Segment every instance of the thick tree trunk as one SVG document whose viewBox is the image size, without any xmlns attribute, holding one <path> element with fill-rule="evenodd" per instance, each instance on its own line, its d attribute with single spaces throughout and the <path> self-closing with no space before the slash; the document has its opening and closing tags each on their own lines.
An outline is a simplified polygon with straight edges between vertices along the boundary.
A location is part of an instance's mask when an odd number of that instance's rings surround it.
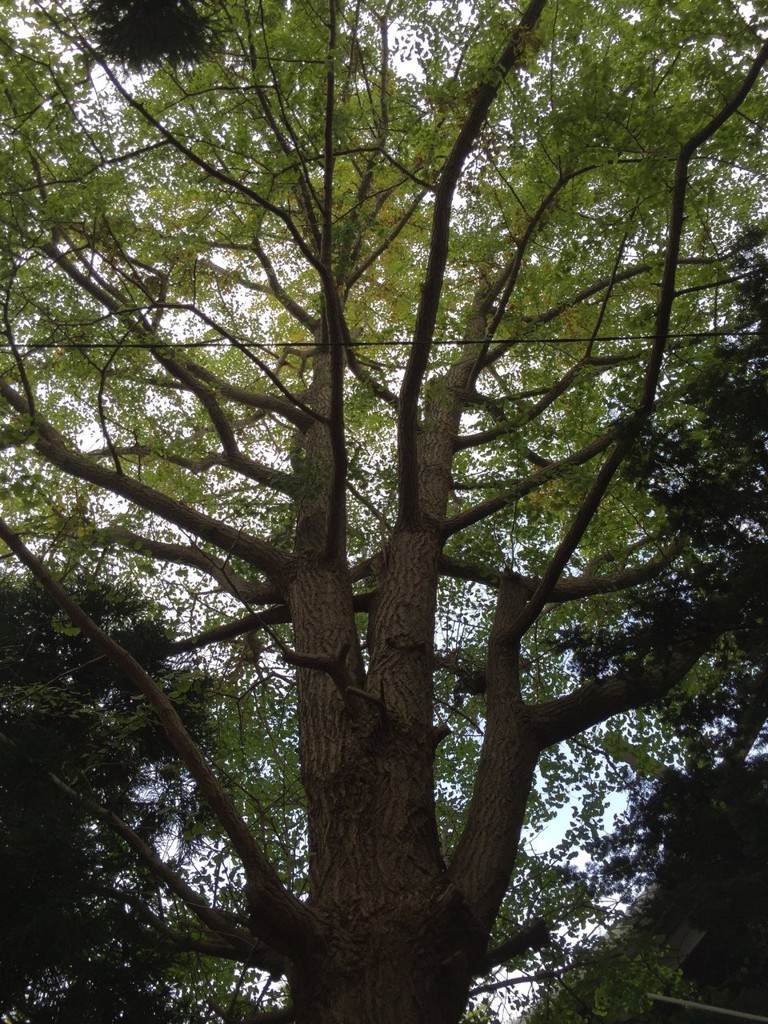
<svg viewBox="0 0 768 1024">
<path fill-rule="evenodd" d="M 293 985 L 296 1001 L 296 1024 L 408 1024 L 456 1024 L 461 1018 L 466 998 L 467 986 L 459 987 L 441 971 L 437 976 L 429 974 L 406 958 L 389 957 L 384 961 L 374 964 L 361 964 L 354 974 L 328 973 L 319 968 L 305 988 L 295 978 Z"/>
<path fill-rule="evenodd" d="M 432 766 L 436 741 L 431 708 L 432 636 L 434 625 L 434 598 L 420 592 L 414 581 L 434 587 L 438 549 L 433 536 L 413 534 L 391 545 L 388 566 L 382 572 L 379 601 L 369 630 L 368 671 L 364 672 L 353 610 L 351 586 L 345 566 L 307 567 L 290 584 L 289 597 L 297 646 L 303 655 L 310 652 L 342 661 L 334 681 L 332 672 L 304 668 L 298 673 L 300 751 L 310 833 L 310 879 L 313 902 L 337 901 L 340 906 L 357 906 L 372 889 L 386 900 L 393 891 L 417 891 L 426 879 L 437 880 L 444 870 L 437 839 Z"/>
<path fill-rule="evenodd" d="M 477 949 L 471 950 L 472 934 L 461 898 L 446 886 L 440 899 L 432 899 L 430 907 L 414 905 L 404 891 L 398 904 L 391 903 L 388 907 L 376 906 L 377 894 L 371 893 L 371 907 L 347 907 L 348 930 L 342 932 L 337 922 L 327 943 L 294 966 L 289 973 L 298 1024 L 456 1024 L 463 1015 Z"/>
</svg>

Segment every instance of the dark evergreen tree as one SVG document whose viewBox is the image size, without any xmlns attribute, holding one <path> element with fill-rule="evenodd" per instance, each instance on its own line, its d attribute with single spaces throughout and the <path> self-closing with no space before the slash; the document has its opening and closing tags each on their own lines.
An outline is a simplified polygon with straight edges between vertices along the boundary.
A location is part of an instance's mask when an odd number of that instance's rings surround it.
<svg viewBox="0 0 768 1024">
<path fill-rule="evenodd" d="M 92 814 L 96 804 L 128 821 L 145 839 L 183 842 L 184 826 L 201 813 L 188 781 L 173 765 L 167 743 L 150 716 L 142 715 L 127 683 L 62 616 L 38 588 L 5 578 L 0 583 L 0 866 L 4 892 L 0 932 L 0 1013 L 6 1021 L 48 1022 L 186 1021 L 197 1019 L 178 997 L 177 981 L 179 977 L 179 954 L 138 907 L 154 907 L 163 915 L 156 884 L 141 873 L 132 850 Z M 180 682 L 180 669 L 169 664 L 170 645 L 163 625 L 136 598 L 101 584 L 97 589 L 80 589 L 79 598 L 92 615 L 133 645 L 168 689 Z M 200 705 L 191 694 L 183 710 L 189 726 L 204 740 L 206 731 Z"/>
<path fill-rule="evenodd" d="M 631 785 L 629 805 L 616 830 L 593 851 L 592 877 L 620 894 L 642 897 L 623 938 L 631 949 L 664 945 L 674 933 L 688 930 L 691 950 L 672 949 L 700 999 L 747 1012 L 763 1012 L 768 998 L 768 877 L 764 868 L 768 860 L 768 632 L 762 627 L 768 605 L 766 480 L 768 476 L 768 269 L 757 238 L 748 238 L 736 267 L 743 310 L 740 329 L 719 341 L 703 373 L 683 394 L 677 425 L 665 438 L 649 435 L 644 457 L 636 457 L 634 470 L 651 481 L 651 490 L 681 534 L 690 538 L 694 561 L 686 578 L 672 574 L 647 586 L 622 621 L 587 637 L 572 631 L 561 638 L 582 670 L 599 679 L 620 664 L 643 663 L 701 619 L 701 595 L 716 593 L 718 579 L 738 580 L 740 599 L 739 623 L 700 669 L 696 685 L 669 702 L 659 716 L 683 741 L 685 763 L 636 775 Z"/>
</svg>

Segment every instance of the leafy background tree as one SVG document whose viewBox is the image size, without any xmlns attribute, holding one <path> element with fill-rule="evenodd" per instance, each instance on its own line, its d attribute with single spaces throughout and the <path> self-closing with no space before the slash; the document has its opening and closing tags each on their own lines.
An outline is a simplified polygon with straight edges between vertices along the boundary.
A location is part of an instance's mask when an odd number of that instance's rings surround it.
<svg viewBox="0 0 768 1024">
<path fill-rule="evenodd" d="M 766 1001 L 765 884 L 764 864 L 767 850 L 765 728 L 768 717 L 763 652 L 731 649 L 723 650 L 713 670 L 664 714 L 685 741 L 685 751 L 676 768 L 646 761 L 628 782 L 629 803 L 612 832 L 595 843 L 585 881 L 604 897 L 611 893 L 627 907 L 627 915 L 591 945 L 572 950 L 573 969 L 551 972 L 540 985 L 531 1020 L 587 1020 L 597 1016 L 618 1021 L 628 1014 L 635 1020 L 686 1020 L 691 1014 L 678 1006 L 649 1001 L 646 994 L 665 990 L 675 997 L 760 1015 Z"/>
<path fill-rule="evenodd" d="M 658 760 L 614 734 L 608 737 L 607 752 L 633 766 L 627 774 L 628 807 L 611 833 L 590 844 L 591 861 L 585 882 L 629 905 L 628 918 L 596 943 L 592 952 L 577 950 L 578 969 L 569 985 L 552 977 L 547 993 L 539 996 L 537 1012 L 558 1020 L 590 1018 L 595 1013 L 617 1019 L 623 1009 L 636 1017 L 646 991 L 657 991 L 677 966 L 679 996 L 758 1014 L 767 997 L 763 982 L 768 962 L 764 939 L 766 830 L 765 821 L 766 634 L 763 630 L 727 636 L 659 712 L 659 721 L 678 742 Z M 706 376 L 691 388 L 671 438 L 650 438 L 636 468 L 681 531 L 694 537 L 708 555 L 685 581 L 670 575 L 637 591 L 625 620 L 584 635 L 580 630 L 562 630 L 561 640 L 582 671 L 598 677 L 647 646 L 663 644 L 696 613 L 695 590 L 712 590 L 731 564 L 741 565 L 744 606 L 764 601 L 765 567 L 752 539 L 767 532 L 764 483 L 768 459 L 768 423 L 766 419 L 766 314 L 765 265 L 758 238 L 744 237 L 737 262 L 741 336 L 721 340 Z M 654 1006 L 651 1014 L 686 1016 L 683 1010 Z"/>
<path fill-rule="evenodd" d="M 762 330 L 745 324 L 744 286 L 756 288 L 760 242 L 745 262 L 744 230 L 760 219 L 765 175 L 763 13 L 704 0 L 567 9 L 538 0 L 521 10 L 497 4 L 288 5 L 245 0 L 210 9 L 186 3 L 163 7 L 202 28 L 205 46 L 154 53 L 121 41 L 143 4 L 4 4 L 3 183 L 2 541 L 55 599 L 64 617 L 132 682 L 207 807 L 209 858 L 175 856 L 97 799 L 90 811 L 155 879 L 181 945 L 240 965 L 240 977 L 209 1011 L 226 1021 L 290 1018 L 322 1024 L 359 1018 L 448 1024 L 491 991 L 511 991 L 505 964 L 536 976 L 561 970 L 600 902 L 567 860 L 599 837 L 608 796 L 627 781 L 610 757 L 620 738 L 650 763 L 686 751 L 677 721 L 653 709 L 711 677 L 729 643 L 748 649 L 765 630 L 764 432 Z M 65 584 L 75 565 L 86 580 L 128 576 L 173 616 L 182 647 L 204 651 L 214 684 L 204 695 L 216 742 L 202 743 L 184 717 L 184 691 L 165 689 L 102 618 L 74 602 Z M 529 839 L 569 805 L 574 817 L 556 851 L 536 852 Z M 206 985 L 178 984 L 195 1006 L 207 1005 Z M 278 1009 L 265 1010 L 267 976 Z"/>
</svg>

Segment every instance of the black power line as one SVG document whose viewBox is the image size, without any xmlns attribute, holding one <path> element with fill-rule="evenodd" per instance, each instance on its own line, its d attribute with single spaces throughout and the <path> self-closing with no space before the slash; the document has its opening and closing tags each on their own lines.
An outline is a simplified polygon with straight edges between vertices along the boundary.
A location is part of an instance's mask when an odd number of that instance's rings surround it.
<svg viewBox="0 0 768 1024">
<path fill-rule="evenodd" d="M 655 339 L 655 334 L 629 334 L 625 335 L 574 336 L 539 338 L 505 338 L 485 339 L 479 342 L 467 339 L 435 339 L 430 342 L 415 342 L 410 339 L 395 339 L 386 341 L 366 340 L 356 340 L 349 343 L 350 348 L 371 348 L 407 347 L 416 344 L 430 344 L 436 347 L 466 347 L 480 344 L 517 346 L 581 344 L 603 342 L 650 341 Z M 194 342 L 87 342 L 65 343 L 53 341 L 27 345 L 27 353 L 46 350 L 67 348 L 93 350 L 131 349 L 148 350 L 159 347 L 181 349 L 227 348 L 233 343 L 225 339 Z M 670 332 L 667 337 L 674 340 L 696 339 L 743 336 L 768 337 L 768 330 L 735 330 L 680 332 Z M 252 346 L 262 350 L 307 349 L 313 347 L 310 343 L 276 342 L 271 345 L 259 344 Z M 0 342 L 0 350 L 8 350 L 14 347 L 8 342 Z"/>
</svg>

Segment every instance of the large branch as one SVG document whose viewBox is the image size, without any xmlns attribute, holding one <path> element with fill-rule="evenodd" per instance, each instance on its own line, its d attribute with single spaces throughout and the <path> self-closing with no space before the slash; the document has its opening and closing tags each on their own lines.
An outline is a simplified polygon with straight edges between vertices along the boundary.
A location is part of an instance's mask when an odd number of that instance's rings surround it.
<svg viewBox="0 0 768 1024">
<path fill-rule="evenodd" d="M 495 918 L 515 861 L 528 798 L 532 784 L 538 752 L 535 735 L 529 728 L 520 690 L 520 644 L 511 627 L 518 618 L 527 596 L 516 575 L 506 574 L 502 579 L 488 645 L 486 668 L 486 722 L 483 741 L 466 822 L 449 867 L 450 875 L 480 924 L 489 928 Z"/>
<path fill-rule="evenodd" d="M 585 303 L 599 294 L 617 285 L 648 273 L 655 268 L 652 264 L 641 263 L 611 274 L 595 281 L 575 294 L 535 315 L 523 316 L 522 323 L 529 329 L 546 325 L 554 321 L 568 310 Z M 520 342 L 522 335 L 517 336 L 500 341 L 489 350 L 483 362 L 483 367 L 488 366 L 497 361 L 512 347 Z M 711 257 L 690 257 L 679 260 L 679 265 L 706 265 L 715 262 Z M 597 360 L 593 361 L 597 366 Z"/>
<path fill-rule="evenodd" d="M 169 373 L 182 383 L 185 389 L 196 397 L 205 411 L 221 443 L 224 455 L 223 465 L 244 477 L 288 494 L 296 490 L 296 482 L 293 477 L 247 456 L 241 451 L 231 422 L 210 388 L 199 380 L 195 374 L 181 362 L 173 358 L 160 347 L 153 349 L 153 355 Z"/>
<path fill-rule="evenodd" d="M 512 628 L 518 637 L 522 637 L 536 620 L 547 603 L 563 571 L 601 505 L 607 489 L 617 470 L 633 446 L 639 428 L 637 422 L 625 428 L 625 435 L 618 442 L 601 465 L 587 494 L 572 519 L 570 525 L 551 558 L 543 576 Z"/>
<path fill-rule="evenodd" d="M 625 590 L 653 579 L 669 568 L 674 558 L 684 550 L 686 542 L 684 538 L 679 538 L 659 553 L 658 557 L 649 559 L 645 562 L 609 573 L 586 572 L 579 576 L 561 579 L 552 590 L 550 598 L 551 603 L 562 603 Z M 479 583 L 492 589 L 498 588 L 502 574 L 497 570 L 463 562 L 442 554 L 439 573 L 443 576 Z M 529 595 L 533 594 L 540 584 L 540 578 L 520 575 L 520 584 Z"/>
<path fill-rule="evenodd" d="M 566 458 L 546 466 L 530 476 L 515 481 L 506 488 L 504 492 L 446 520 L 442 526 L 442 536 L 446 538 L 486 518 L 507 507 L 515 501 L 552 480 L 571 467 L 584 464 L 606 449 L 615 438 L 615 432 L 611 431 Z"/>
<path fill-rule="evenodd" d="M 271 585 L 246 579 L 234 571 L 225 558 L 215 555 L 196 545 L 157 540 L 124 527 L 110 526 L 99 529 L 97 542 L 105 547 L 112 543 L 126 547 L 143 554 L 149 554 L 153 559 L 176 565 L 186 565 L 202 572 L 214 579 L 230 594 L 248 605 L 270 604 L 279 600 L 279 592 Z"/>
<path fill-rule="evenodd" d="M 652 408 L 667 340 L 672 307 L 676 293 L 676 274 L 684 225 L 689 164 L 695 152 L 719 130 L 739 108 L 749 94 L 768 58 L 768 39 L 763 44 L 743 80 L 741 86 L 730 100 L 726 101 L 716 115 L 704 126 L 684 143 L 677 157 L 663 273 L 655 325 L 655 341 L 647 367 L 641 409 L 648 412 Z"/>
<path fill-rule="evenodd" d="M 217 643 L 233 640 L 244 634 L 278 624 L 289 623 L 293 620 L 289 608 L 283 604 L 276 604 L 259 612 L 253 612 L 234 620 L 172 644 L 171 651 L 180 652 L 197 649 Z M 365 613 L 369 611 L 374 593 L 353 594 L 353 608 L 356 613 Z M 260 598 L 249 603 L 262 603 L 267 601 L 267 589 L 265 588 Z"/>
<path fill-rule="evenodd" d="M 291 562 L 291 558 L 265 542 L 171 498 L 163 493 L 125 474 L 105 468 L 67 445 L 61 434 L 49 423 L 38 416 L 33 422 L 38 435 L 34 446 L 46 460 L 69 475 L 88 482 L 127 499 L 138 506 L 191 534 L 206 540 L 229 553 L 240 557 L 273 578 L 282 577 Z M 24 416 L 30 416 L 29 404 L 4 380 L 0 378 L 0 393 L 14 410 Z"/>
<path fill-rule="evenodd" d="M 537 314 L 524 317 L 522 322 L 529 328 L 543 326 L 555 320 L 568 310 L 584 303 L 612 286 L 649 273 L 653 268 L 651 264 L 643 263 L 627 268 L 621 272 L 598 279 L 575 294 Z M 484 367 L 496 362 L 514 345 L 518 343 L 520 336 L 501 340 L 489 350 L 483 362 Z"/>
<path fill-rule="evenodd" d="M 159 686 L 133 657 L 102 630 L 94 621 L 67 593 L 4 520 L 0 519 L 0 537 L 35 577 L 68 617 L 121 672 L 132 682 L 154 710 L 169 742 L 192 777 L 241 858 L 248 880 L 248 896 L 254 928 L 269 944 L 281 951 L 287 951 L 297 943 L 304 943 L 311 932 L 311 918 L 305 907 L 285 889 L 276 872 L 250 831 L 229 794 L 221 785 L 204 756 L 187 731 L 174 705 Z"/>
<path fill-rule="evenodd" d="M 171 647 L 172 652 L 183 652 L 199 649 L 203 647 L 236 639 L 245 634 L 266 626 L 291 622 L 291 614 L 286 605 L 277 605 L 272 608 L 259 612 L 252 612 L 242 617 L 212 628 L 196 635 L 176 642 Z"/>
<path fill-rule="evenodd" d="M 632 420 L 624 427 L 624 434 L 602 464 L 589 491 L 552 557 L 539 586 L 526 605 L 514 628 L 521 637 L 535 621 L 546 603 L 552 590 L 597 512 L 610 483 L 634 445 L 644 423 L 652 414 L 669 336 L 672 308 L 676 294 L 676 278 L 683 232 L 689 163 L 696 150 L 715 134 L 718 129 L 734 114 L 749 93 L 768 58 L 768 41 L 766 41 L 751 66 L 738 91 L 704 127 L 689 138 L 680 149 L 676 163 L 660 292 L 656 310 L 654 340 L 647 362 L 642 395 Z"/>
<path fill-rule="evenodd" d="M 536 591 L 525 601 L 521 586 L 502 583 L 489 645 L 487 677 L 487 722 L 473 796 L 452 867 L 457 884 L 481 921 L 493 921 L 512 870 L 523 818 L 525 799 L 521 790 L 532 778 L 530 742 L 537 742 L 541 748 L 578 733 L 613 714 L 662 696 L 691 669 L 719 633 L 711 625 L 667 651 L 664 661 L 639 675 L 593 684 L 543 707 L 523 710 L 518 694 L 517 662 L 521 638 L 540 615 L 567 564 L 597 512 L 610 483 L 632 447 L 643 424 L 652 413 L 668 338 L 682 238 L 689 163 L 694 153 L 733 115 L 750 91 L 768 57 L 768 40 L 763 45 L 736 95 L 711 120 L 681 147 L 676 164 L 660 293 L 657 304 L 654 342 L 647 362 L 643 389 L 639 404 L 600 469 L 554 553 Z M 613 287 L 620 276 L 614 272 L 605 287 Z"/>
<path fill-rule="evenodd" d="M 483 291 L 476 308 L 476 315 L 480 317 L 484 326 L 484 337 L 465 382 L 465 387 L 473 386 L 480 371 L 492 340 L 503 318 L 517 283 L 527 249 L 551 207 L 566 184 L 583 174 L 595 168 L 593 164 L 574 171 L 559 174 L 558 179 L 543 198 L 534 212 L 529 218 L 525 229 L 515 246 L 513 255 L 491 285 Z M 487 322 L 492 313 L 491 323 Z"/>
<path fill-rule="evenodd" d="M 488 113 L 508 73 L 519 61 L 530 33 L 536 26 L 547 0 L 531 0 L 497 63 L 476 90 L 474 100 L 443 168 L 436 191 L 426 273 L 417 314 L 412 344 L 400 393 L 400 411 L 398 425 L 399 505 L 399 526 L 403 528 L 417 523 L 419 516 L 419 492 L 417 460 L 418 404 L 423 380 L 429 361 L 434 329 L 442 291 L 448 255 L 449 235 L 454 194 L 466 161 L 475 145 Z"/>
<path fill-rule="evenodd" d="M 345 350 L 349 345 L 350 337 L 333 268 L 334 197 L 336 92 L 335 68 L 337 40 L 337 0 L 329 0 L 327 7 L 328 38 L 326 56 L 322 219 L 321 250 L 323 297 L 323 340 L 330 348 L 329 421 L 328 425 L 332 464 L 326 523 L 325 553 L 329 559 L 341 559 L 345 554 L 347 533 L 346 512 L 346 484 L 348 472 L 348 457 L 346 443 L 344 397 Z"/>
<path fill-rule="evenodd" d="M 512 419 L 499 423 L 494 427 L 468 435 L 456 435 L 453 441 L 454 452 L 489 443 L 510 434 L 535 421 L 560 397 L 565 394 L 581 373 L 588 369 L 604 371 L 637 358 L 637 356 L 627 354 L 607 357 L 586 357 L 578 360 L 559 378 L 552 384 L 535 390 L 507 396 L 509 401 L 521 401 L 534 398 L 539 399 Z M 488 399 L 476 393 L 475 399 L 491 404 L 492 412 L 499 403 L 497 398 Z M 528 449 L 527 458 L 536 464 L 543 464 L 547 460 L 542 460 Z M 495 412 L 496 417 L 502 415 L 501 410 Z"/>
<path fill-rule="evenodd" d="M 271 260 L 258 239 L 254 238 L 251 244 L 231 243 L 220 241 L 214 242 L 211 248 L 254 253 L 259 261 L 269 284 L 254 282 L 238 271 L 223 267 L 203 257 L 198 257 L 197 263 L 202 265 L 215 277 L 223 279 L 226 284 L 232 281 L 244 288 L 275 298 L 292 317 L 312 334 L 317 330 L 318 321 L 286 292 L 279 280 Z"/>
<path fill-rule="evenodd" d="M 252 349 L 264 347 L 255 345 L 238 336 L 192 302 L 155 302 L 154 308 L 180 311 L 190 313 L 228 342 L 258 368 L 266 376 L 282 395 L 308 418 L 307 422 L 324 420 L 319 415 L 283 384 L 278 375 L 262 358 L 258 357 Z M 70 276 L 74 276 L 71 264 L 59 253 L 58 263 Z M 127 311 L 114 307 L 110 307 L 116 315 L 122 315 Z M 154 347 L 161 344 L 157 341 L 147 342 L 147 347 Z M 82 279 L 79 283 L 88 290 L 88 281 Z"/>
<path fill-rule="evenodd" d="M 161 453 L 145 444 L 116 445 L 106 436 L 106 432 L 102 424 L 102 432 L 105 436 L 106 443 L 104 448 L 88 451 L 86 456 L 103 458 L 107 455 L 122 472 L 123 467 L 119 460 L 130 456 L 139 459 L 155 459 L 159 462 L 175 466 L 199 476 L 203 476 L 216 466 L 225 469 L 287 495 L 295 494 L 297 488 L 293 477 L 256 460 L 234 457 L 224 451 L 214 451 L 192 458 L 177 454 Z"/>
<path fill-rule="evenodd" d="M 398 396 L 370 372 L 364 362 L 357 357 L 353 342 L 347 349 L 347 363 L 352 374 L 362 383 L 367 386 L 376 397 L 381 399 L 394 409 L 397 410 L 399 403 Z"/>
<path fill-rule="evenodd" d="M 231 401 L 267 412 L 272 412 L 282 417 L 301 430 L 306 430 L 315 419 L 296 406 L 294 402 L 273 395 L 258 393 L 236 386 L 214 374 L 208 369 L 189 359 L 184 359 L 184 365 L 199 379 L 209 384 L 225 397 Z"/>
<path fill-rule="evenodd" d="M 589 597 L 613 593 L 631 588 L 654 579 L 669 568 L 672 561 L 685 547 L 685 541 L 681 539 L 674 543 L 657 558 L 609 574 L 597 575 L 588 574 L 559 580 L 552 589 L 549 600 L 553 603 L 564 603 Z M 533 578 L 524 578 L 524 584 L 532 595 L 540 585 L 540 580 Z"/>
<path fill-rule="evenodd" d="M 735 732 L 723 755 L 724 761 L 731 763 L 743 763 L 751 752 L 768 720 L 768 667 L 763 663 L 752 678 L 748 696 L 730 710 L 735 726 Z"/>
<path fill-rule="evenodd" d="M 275 954 L 265 957 L 261 956 L 257 947 L 251 954 L 245 951 L 237 952 L 228 944 L 216 938 L 202 938 L 175 930 L 161 917 L 133 898 L 132 902 L 137 916 L 148 923 L 163 940 L 168 949 L 178 952 L 193 952 L 212 957 L 231 960 L 274 973 L 281 971 L 282 958 Z"/>
<path fill-rule="evenodd" d="M 293 1006 L 284 1007 L 261 1011 L 247 1016 L 238 1021 L 238 1024 L 289 1024 L 296 1019 L 296 1012 Z"/>
<path fill-rule="evenodd" d="M 573 737 L 616 714 L 643 706 L 661 698 L 679 683 L 714 643 L 720 634 L 714 631 L 698 634 L 670 647 L 651 665 L 607 679 L 588 683 L 567 695 L 529 709 L 529 720 L 542 749 Z"/>
<path fill-rule="evenodd" d="M 62 252 L 53 241 L 41 245 L 41 251 L 47 256 L 75 283 L 117 318 L 127 325 L 129 331 L 136 334 L 147 347 L 154 350 L 159 347 L 165 348 L 155 336 L 157 324 L 148 322 L 146 318 L 147 306 L 129 303 L 127 296 L 114 296 L 106 287 L 102 287 L 94 276 L 77 267 L 67 252 Z M 238 350 L 262 372 L 297 410 L 304 414 L 304 422 L 310 422 L 321 418 L 286 387 L 272 369 L 252 351 L 249 345 L 192 302 L 174 302 L 154 300 L 149 304 L 154 311 L 173 310 L 190 313 Z M 288 416 L 285 404 L 276 406 L 269 396 L 265 396 L 257 407 L 286 415 L 289 420 L 297 422 L 295 417 Z"/>
<path fill-rule="evenodd" d="M 267 277 L 271 292 L 292 317 L 309 331 L 311 335 L 315 334 L 319 326 L 319 320 L 307 311 L 289 296 L 281 284 L 271 260 L 258 239 L 254 238 L 252 247 Z"/>
<path fill-rule="evenodd" d="M 755 595 L 750 573 L 746 569 L 724 585 L 721 593 L 702 601 L 691 611 L 692 626 L 676 638 L 660 647 L 654 646 L 652 636 L 647 637 L 647 648 L 627 667 L 608 678 L 588 682 L 562 697 L 528 708 L 529 721 L 542 749 L 572 737 L 616 714 L 656 701 L 668 693 L 714 645 L 725 632 L 762 629 L 762 617 L 766 612 L 766 601 L 763 594 L 761 604 L 756 607 L 751 603 Z M 748 600 L 751 606 L 745 611 Z"/>
<path fill-rule="evenodd" d="M 513 866 L 527 795 L 522 789 L 531 781 L 537 751 L 572 737 L 618 713 L 657 701 L 678 684 L 725 632 L 758 627 L 766 605 L 744 607 L 754 588 L 747 571 L 731 580 L 723 592 L 700 603 L 691 617 L 693 625 L 662 646 L 655 646 L 652 632 L 641 637 L 636 658 L 613 677 L 590 682 L 562 697 L 532 706 L 524 705 L 519 696 L 518 662 L 521 636 L 517 624 L 526 605 L 526 588 L 520 577 L 512 575 L 503 578 L 488 647 L 486 727 L 475 786 L 464 829 L 451 866 L 452 876 L 481 920 L 491 919 L 506 887 Z"/>
<path fill-rule="evenodd" d="M 543 918 L 537 918 L 496 947 L 488 951 L 485 958 L 484 969 L 489 970 L 521 955 L 530 949 L 539 950 L 551 944 L 551 937 L 546 922 Z"/>
</svg>

